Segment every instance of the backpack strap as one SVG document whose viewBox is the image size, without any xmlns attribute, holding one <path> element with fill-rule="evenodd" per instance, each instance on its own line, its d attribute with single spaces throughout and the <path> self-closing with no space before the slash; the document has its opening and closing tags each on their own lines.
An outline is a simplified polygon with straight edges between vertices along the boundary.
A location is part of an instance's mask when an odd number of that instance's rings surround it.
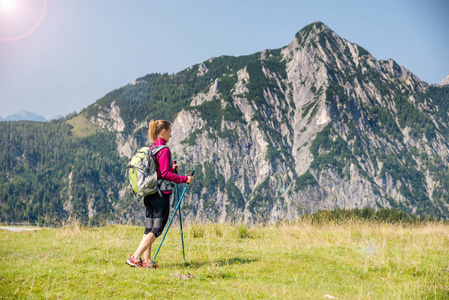
<svg viewBox="0 0 449 300">
<path fill-rule="evenodd" d="M 162 196 L 163 198 L 161 191 L 166 191 L 171 190 L 172 186 L 170 181 L 163 179 L 159 179 L 157 182 L 157 184 L 158 192 L 162 199 Z M 170 151 L 169 147 L 165 145 L 161 145 L 159 146 L 154 146 L 150 147 L 151 154 L 155 159 L 156 154 L 163 149 L 167 148 Z"/>
<path fill-rule="evenodd" d="M 150 147 L 151 155 L 155 156 L 158 152 L 165 148 L 169 149 L 168 146 L 164 145 L 159 145 L 161 146 L 154 146 Z"/>
</svg>

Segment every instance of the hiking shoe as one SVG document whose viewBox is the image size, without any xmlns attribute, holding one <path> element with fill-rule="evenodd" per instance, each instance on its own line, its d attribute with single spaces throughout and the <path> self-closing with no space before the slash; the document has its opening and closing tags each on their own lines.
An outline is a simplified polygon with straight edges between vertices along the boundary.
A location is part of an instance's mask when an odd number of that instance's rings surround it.
<svg viewBox="0 0 449 300">
<path fill-rule="evenodd" d="M 144 262 L 143 265 L 143 267 L 149 269 L 151 264 L 151 263 Z M 151 268 L 153 268 L 151 269 L 155 268 L 153 269 L 162 268 L 156 264 L 156 261 Z"/>
<path fill-rule="evenodd" d="M 131 255 L 126 262 L 126 264 L 130 265 L 131 267 L 135 267 L 142 268 L 143 266 L 142 260 L 137 261 L 132 255 Z"/>
</svg>

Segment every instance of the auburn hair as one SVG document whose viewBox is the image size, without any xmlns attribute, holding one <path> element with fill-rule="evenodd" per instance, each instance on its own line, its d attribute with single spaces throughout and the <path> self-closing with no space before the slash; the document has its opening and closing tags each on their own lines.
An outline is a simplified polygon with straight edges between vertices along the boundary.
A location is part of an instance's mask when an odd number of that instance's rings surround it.
<svg viewBox="0 0 449 300">
<path fill-rule="evenodd" d="M 150 121 L 149 128 L 149 137 L 151 142 L 154 142 L 159 134 L 161 133 L 163 129 L 168 130 L 171 128 L 171 124 L 169 121 L 165 120 L 159 120 L 153 119 Z"/>
</svg>

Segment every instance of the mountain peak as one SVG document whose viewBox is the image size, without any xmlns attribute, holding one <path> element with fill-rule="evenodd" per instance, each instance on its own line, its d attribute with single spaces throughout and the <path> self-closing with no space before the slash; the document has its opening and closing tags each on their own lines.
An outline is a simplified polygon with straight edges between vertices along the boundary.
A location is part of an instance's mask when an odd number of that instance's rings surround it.
<svg viewBox="0 0 449 300">
<path fill-rule="evenodd" d="M 311 29 L 315 29 L 321 31 L 325 30 L 329 30 L 330 29 L 327 25 L 320 21 L 317 21 L 312 23 L 308 25 L 307 25 L 298 32 L 298 33 L 302 31 L 310 31 Z"/>
<path fill-rule="evenodd" d="M 445 85 L 449 85 L 449 74 L 448 74 L 445 79 L 442 80 L 440 84 L 441 86 Z"/>
<path fill-rule="evenodd" d="M 323 32 L 326 33 L 333 32 L 329 27 L 320 21 L 317 21 L 306 26 L 299 31 L 297 32 L 295 36 L 298 41 L 299 44 L 303 41 L 307 39 L 308 37 L 312 37 L 317 35 Z"/>
<path fill-rule="evenodd" d="M 343 49 L 337 49 L 345 44 L 351 43 L 341 37 L 321 21 L 317 21 L 306 26 L 296 33 L 295 37 L 292 42 L 289 46 L 294 46 L 295 48 L 306 47 L 310 45 L 317 49 L 316 45 L 319 44 L 324 48 L 328 48 L 333 51 Z M 357 45 L 360 55 L 362 55 L 369 53 L 364 49 Z"/>
<path fill-rule="evenodd" d="M 341 37 L 321 21 L 317 21 L 306 26 L 297 32 L 291 43 L 287 47 L 283 48 L 282 53 L 287 62 L 291 62 L 298 67 L 300 64 L 302 69 L 311 67 L 311 71 L 324 67 L 324 69 L 339 69 L 348 67 L 353 69 L 357 66 L 365 55 L 369 55 L 369 52 L 356 44 L 350 42 Z M 327 72 L 324 72 L 322 76 L 326 76 Z M 313 60 L 312 65 L 310 60 Z"/>
</svg>

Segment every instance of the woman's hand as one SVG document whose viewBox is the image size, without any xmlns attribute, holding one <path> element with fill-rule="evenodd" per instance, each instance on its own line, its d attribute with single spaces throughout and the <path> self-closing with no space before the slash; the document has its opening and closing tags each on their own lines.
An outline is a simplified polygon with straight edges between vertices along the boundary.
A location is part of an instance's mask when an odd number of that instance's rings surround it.
<svg viewBox="0 0 449 300">
<path fill-rule="evenodd" d="M 188 179 L 187 183 L 189 184 L 193 181 L 194 177 L 192 176 L 188 176 L 187 175 Z"/>
</svg>

